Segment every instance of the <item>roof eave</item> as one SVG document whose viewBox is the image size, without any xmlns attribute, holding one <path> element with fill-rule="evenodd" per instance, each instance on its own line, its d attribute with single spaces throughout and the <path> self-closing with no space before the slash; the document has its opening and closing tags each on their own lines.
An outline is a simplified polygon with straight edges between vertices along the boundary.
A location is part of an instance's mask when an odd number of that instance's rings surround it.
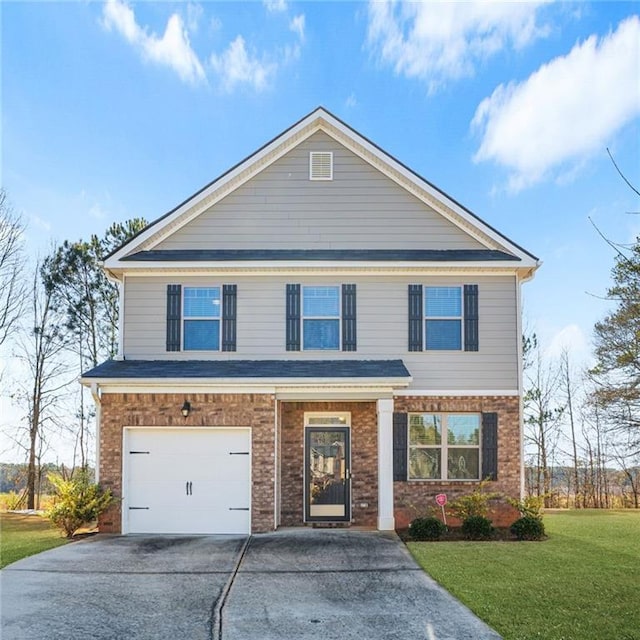
<svg viewBox="0 0 640 640">
<path fill-rule="evenodd" d="M 93 383 L 103 387 L 126 385 L 132 388 L 154 386 L 160 387 L 167 386 L 182 386 L 190 387 L 203 386 L 230 387 L 245 386 L 268 387 L 281 387 L 307 389 L 318 387 L 391 387 L 395 388 L 406 387 L 414 380 L 410 375 L 401 377 L 337 377 L 333 378 L 249 377 L 216 378 L 212 377 L 176 377 L 172 378 L 158 377 L 147 377 L 143 378 L 133 377 L 80 377 L 80 383 L 90 388 Z"/>
</svg>

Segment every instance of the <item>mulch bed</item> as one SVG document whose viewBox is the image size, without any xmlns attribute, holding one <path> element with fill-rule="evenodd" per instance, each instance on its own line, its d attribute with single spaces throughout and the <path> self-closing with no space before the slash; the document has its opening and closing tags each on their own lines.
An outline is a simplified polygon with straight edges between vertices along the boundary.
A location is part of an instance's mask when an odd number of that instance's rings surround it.
<svg viewBox="0 0 640 640">
<path fill-rule="evenodd" d="M 462 541 L 467 542 L 469 540 L 462 532 L 460 527 L 451 527 L 437 540 L 428 540 L 424 542 L 458 542 Z M 489 541 L 517 542 L 518 540 L 510 531 L 508 527 L 503 528 L 495 528 L 491 537 L 481 540 L 473 540 L 478 542 Z M 408 528 L 404 528 L 395 531 L 404 543 L 414 541 L 408 532 Z M 543 539 L 547 539 L 547 535 Z"/>
</svg>

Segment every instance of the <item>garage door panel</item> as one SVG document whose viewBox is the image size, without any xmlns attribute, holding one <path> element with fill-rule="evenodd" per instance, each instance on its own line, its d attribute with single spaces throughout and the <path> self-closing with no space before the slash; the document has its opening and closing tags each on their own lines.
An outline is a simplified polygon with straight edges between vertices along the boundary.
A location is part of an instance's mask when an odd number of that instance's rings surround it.
<svg viewBox="0 0 640 640">
<path fill-rule="evenodd" d="M 168 521 L 166 515 L 158 512 L 141 510 L 135 512 L 135 523 L 136 529 L 132 533 L 196 534 L 246 534 L 250 528 L 250 517 L 249 512 L 231 512 L 212 517 L 211 512 L 176 511 Z"/>
<path fill-rule="evenodd" d="M 125 503 L 128 531 L 132 533 L 249 533 L 251 492 L 250 481 L 250 430 L 239 429 L 130 429 L 125 442 L 127 493 Z"/>
</svg>

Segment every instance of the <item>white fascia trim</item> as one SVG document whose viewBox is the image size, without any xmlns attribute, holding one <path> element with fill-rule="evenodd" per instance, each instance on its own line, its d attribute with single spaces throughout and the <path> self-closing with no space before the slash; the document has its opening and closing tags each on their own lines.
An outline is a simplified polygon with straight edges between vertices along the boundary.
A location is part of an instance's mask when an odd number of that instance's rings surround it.
<svg viewBox="0 0 640 640">
<path fill-rule="evenodd" d="M 484 397 L 491 396 L 506 396 L 517 397 L 521 395 L 518 390 L 441 390 L 408 389 L 394 390 L 394 396 L 413 396 L 436 397 L 440 396 L 447 397 L 467 397 L 480 396 Z"/>
<path fill-rule="evenodd" d="M 247 181 L 257 173 L 287 153 L 291 148 L 311 135 L 322 127 L 319 119 L 320 111 L 327 116 L 322 110 L 316 110 L 305 119 L 261 149 L 250 156 L 243 162 L 185 202 L 163 220 L 138 236 L 133 244 L 128 244 L 105 261 L 104 265 L 107 269 L 117 266 L 121 258 L 131 253 L 151 240 L 149 247 L 155 246 L 198 215 Z M 175 228 L 172 224 L 189 212 Z"/>
<path fill-rule="evenodd" d="M 141 262 L 134 264 L 129 263 L 116 270 L 124 275 L 134 276 L 138 275 L 163 277 L 171 274 L 181 275 L 223 272 L 229 275 L 256 274 L 267 275 L 271 273 L 290 274 L 316 271 L 353 274 L 386 273 L 394 274 L 405 273 L 414 273 L 443 275 L 449 273 L 456 275 L 461 273 L 482 275 L 488 273 L 492 274 L 515 275 L 523 269 L 521 263 L 507 263 L 502 266 L 494 261 L 478 262 L 360 262 L 334 261 L 251 261 L 171 262 Z"/>
<path fill-rule="evenodd" d="M 347 401 L 351 402 L 368 401 L 383 399 L 393 400 L 393 389 L 382 388 L 378 387 L 366 388 L 331 387 L 329 388 L 311 388 L 305 391 L 299 389 L 292 389 L 290 390 L 278 388 L 276 395 L 277 399 L 281 401 Z"/>
<path fill-rule="evenodd" d="M 81 378 L 80 382 L 86 386 L 99 385 L 102 393 L 171 393 L 197 392 L 208 393 L 249 393 L 272 394 L 282 392 L 323 393 L 371 391 L 390 394 L 398 387 L 405 387 L 411 382 L 411 378 L 387 378 L 383 379 L 357 378 L 346 378 L 329 380 L 306 380 L 302 382 L 298 379 L 282 379 L 266 381 L 262 379 L 204 379 L 198 378 L 186 379 L 108 379 Z"/>
<path fill-rule="evenodd" d="M 360 136 L 355 137 L 354 132 L 325 112 L 323 112 L 324 119 L 333 127 L 342 134 L 344 139 L 339 141 L 370 164 L 370 159 L 358 151 L 354 143 L 359 145 L 382 164 L 377 168 L 390 178 L 415 195 L 424 202 L 435 209 L 448 220 L 486 246 L 486 240 L 481 234 L 492 240 L 497 246 L 505 248 L 519 257 L 525 262 L 527 266 L 537 267 L 537 262 L 527 253 L 474 216 L 443 193 L 422 179 L 368 141 Z M 399 174 L 404 179 L 400 181 L 392 172 Z M 460 218 L 467 224 L 461 225 L 455 216 Z M 429 197 L 427 202 L 420 191 L 426 193 Z M 330 136 L 332 131 L 322 127 Z M 442 205 L 451 210 L 453 217 Z M 418 191 L 413 190 L 411 186 L 417 187 Z M 386 167 L 393 169 L 391 173 Z"/>
</svg>

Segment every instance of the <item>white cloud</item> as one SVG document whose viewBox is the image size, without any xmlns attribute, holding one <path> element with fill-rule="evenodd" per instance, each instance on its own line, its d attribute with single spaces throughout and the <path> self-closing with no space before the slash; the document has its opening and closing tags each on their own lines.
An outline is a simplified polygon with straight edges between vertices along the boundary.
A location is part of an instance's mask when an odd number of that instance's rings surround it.
<svg viewBox="0 0 640 640">
<path fill-rule="evenodd" d="M 287 8 L 287 4 L 286 0 L 264 0 L 263 3 L 269 12 L 284 12 Z"/>
<path fill-rule="evenodd" d="M 198 31 L 200 22 L 204 14 L 204 10 L 202 5 L 192 2 L 188 2 L 186 10 L 186 23 L 188 28 L 190 32 L 195 33 Z"/>
<path fill-rule="evenodd" d="M 430 91 L 434 91 L 448 80 L 473 75 L 476 65 L 509 46 L 518 49 L 547 34 L 548 29 L 537 24 L 537 12 L 547 1 L 513 2 L 489 2 L 485 0 L 476 0 L 468 2 L 408 2 L 369 0 L 368 44 L 382 62 L 392 65 L 396 74 L 427 81 Z"/>
<path fill-rule="evenodd" d="M 300 42 L 304 42 L 305 36 L 305 14 L 300 14 L 292 19 L 289 25 L 289 29 L 293 32 L 298 35 Z"/>
<path fill-rule="evenodd" d="M 113 29 L 120 33 L 128 42 L 140 51 L 144 59 L 169 68 L 176 72 L 183 81 L 192 84 L 196 84 L 205 80 L 205 73 L 197 55 L 191 47 L 188 34 L 181 17 L 177 14 L 172 14 L 168 20 L 164 35 L 160 37 L 139 26 L 136 20 L 133 10 L 125 3 L 118 0 L 108 0 L 103 9 L 103 24 L 108 31 Z M 195 19 L 193 9 L 190 20 L 193 26 Z"/>
<path fill-rule="evenodd" d="M 356 107 L 358 103 L 356 98 L 355 93 L 352 92 L 349 96 L 346 101 L 345 106 L 350 109 Z"/>
<path fill-rule="evenodd" d="M 219 55 L 213 54 L 210 59 L 212 69 L 221 76 L 223 87 L 229 91 L 241 84 L 251 85 L 255 90 L 260 91 L 266 87 L 270 78 L 276 71 L 278 65 L 263 58 L 261 59 L 247 51 L 244 38 L 238 35 L 230 44 L 226 51 Z"/>
<path fill-rule="evenodd" d="M 580 362 L 589 357 L 589 343 L 582 329 L 576 324 L 570 324 L 557 331 L 551 338 L 545 352 L 545 356 L 549 358 L 559 358 L 563 351 L 567 351 L 574 362 Z"/>
<path fill-rule="evenodd" d="M 617 132 L 640 114 L 640 18 L 633 16 L 620 23 L 616 31 L 600 39 L 594 35 L 575 46 L 568 55 L 554 59 L 540 68 L 523 82 L 498 86 L 491 95 L 479 104 L 471 126 L 482 134 L 480 146 L 474 157 L 474 161 L 493 161 L 510 169 L 509 188 L 516 191 L 547 178 L 553 172 L 561 179 L 568 176 L 595 151 L 603 151 Z"/>
</svg>

